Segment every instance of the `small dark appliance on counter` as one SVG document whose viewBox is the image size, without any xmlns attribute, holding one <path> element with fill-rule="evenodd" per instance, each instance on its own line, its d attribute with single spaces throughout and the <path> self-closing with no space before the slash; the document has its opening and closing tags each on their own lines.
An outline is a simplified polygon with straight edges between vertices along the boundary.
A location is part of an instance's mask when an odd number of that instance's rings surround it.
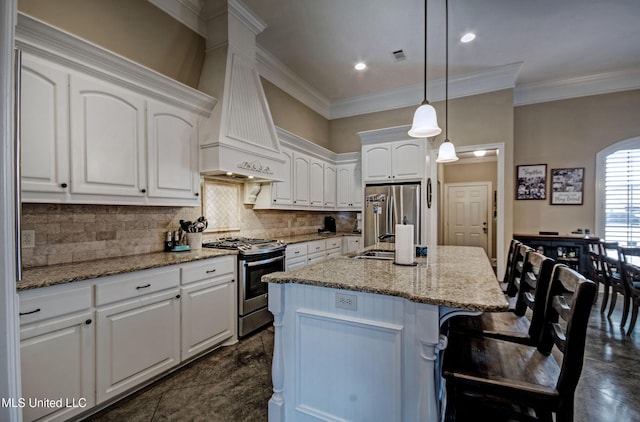
<svg viewBox="0 0 640 422">
<path fill-rule="evenodd" d="M 324 221 L 324 228 L 320 231 L 325 232 L 330 232 L 335 233 L 336 231 L 336 225 L 335 218 L 334 218 L 330 216 L 325 216 Z"/>
</svg>

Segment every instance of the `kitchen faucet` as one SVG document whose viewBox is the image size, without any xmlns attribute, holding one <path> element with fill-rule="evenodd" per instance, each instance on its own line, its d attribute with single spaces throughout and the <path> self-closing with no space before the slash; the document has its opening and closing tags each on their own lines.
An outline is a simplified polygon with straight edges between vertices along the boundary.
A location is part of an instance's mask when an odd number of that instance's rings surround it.
<svg viewBox="0 0 640 422">
<path fill-rule="evenodd" d="M 396 238 L 395 237 L 395 234 L 391 233 L 386 233 L 379 236 L 378 235 L 378 240 L 381 241 L 383 241 L 392 237 Z"/>
</svg>

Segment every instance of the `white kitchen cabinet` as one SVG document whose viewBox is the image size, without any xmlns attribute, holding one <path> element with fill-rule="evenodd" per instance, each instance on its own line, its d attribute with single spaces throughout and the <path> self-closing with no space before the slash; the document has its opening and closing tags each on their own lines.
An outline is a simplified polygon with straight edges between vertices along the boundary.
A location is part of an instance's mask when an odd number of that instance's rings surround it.
<svg viewBox="0 0 640 422">
<path fill-rule="evenodd" d="M 286 272 L 294 269 L 301 268 L 307 265 L 307 245 L 306 241 L 301 243 L 291 244 L 287 245 L 285 252 L 285 258 Z"/>
<path fill-rule="evenodd" d="M 62 68 L 31 55 L 25 53 L 22 60 L 21 107 L 21 183 L 25 198 L 29 197 L 31 192 L 42 192 L 66 195 L 70 181 L 69 174 L 69 150 L 68 114 L 69 101 L 68 94 L 68 73 Z"/>
<path fill-rule="evenodd" d="M 293 185 L 293 204 L 298 207 L 309 206 L 310 202 L 310 192 L 309 185 L 310 166 L 311 164 L 310 157 L 304 154 L 294 152 L 293 157 L 292 175 L 293 179 L 292 181 Z"/>
<path fill-rule="evenodd" d="M 194 206 L 198 205 L 200 201 L 199 194 L 200 190 L 198 160 L 198 132 L 197 121 L 192 113 L 157 101 L 148 100 L 146 113 L 147 119 L 147 166 L 148 198 L 165 198 L 187 200 L 192 201 Z"/>
<path fill-rule="evenodd" d="M 326 258 L 328 259 L 336 257 L 342 255 L 342 241 L 341 237 L 332 237 L 334 238 L 329 238 L 325 240 L 326 250 Z"/>
<path fill-rule="evenodd" d="M 181 339 L 181 361 L 192 358 L 236 336 L 237 307 L 236 260 L 232 255 L 185 264 L 181 268 L 181 298 L 182 302 Z"/>
<path fill-rule="evenodd" d="M 21 136 L 22 195 L 23 202 L 183 206 L 198 206 L 200 202 L 199 194 L 198 143 L 198 106 L 188 107 L 176 106 L 171 96 L 163 100 L 164 92 L 151 94 L 142 87 L 136 90 L 128 80 L 120 80 L 111 73 L 105 78 L 98 68 L 88 72 L 76 69 L 65 57 L 65 64 L 25 53 L 23 57 L 22 77 Z M 181 103 L 192 94 L 179 87 Z M 197 93 L 198 101 L 205 94 Z"/>
<path fill-rule="evenodd" d="M 343 239 L 343 254 L 346 254 L 358 251 L 361 247 L 362 242 L 360 236 L 344 236 Z"/>
<path fill-rule="evenodd" d="M 65 420 L 93 406 L 95 402 L 94 387 L 95 354 L 94 345 L 95 327 L 93 311 L 91 307 L 92 286 L 76 287 L 72 289 L 55 286 L 20 293 L 20 343 L 22 386 L 22 398 L 28 403 L 23 409 L 23 420 L 28 421 L 40 420 L 55 421 Z M 35 406 L 31 400 L 62 400 L 59 406 Z"/>
<path fill-rule="evenodd" d="M 336 166 L 328 163 L 324 163 L 324 188 L 323 192 L 324 206 L 325 209 L 334 209 L 337 204 L 337 170 Z"/>
<path fill-rule="evenodd" d="M 96 78 L 73 72 L 70 79 L 71 164 L 71 193 L 76 194 L 88 194 L 129 197 L 144 197 L 147 189 L 145 170 L 145 121 L 144 98 L 137 94 Z"/>
<path fill-rule="evenodd" d="M 361 166 L 356 163 L 350 163 L 346 164 L 339 164 L 337 167 L 337 208 L 340 210 L 344 210 L 361 209 L 363 201 Z"/>
<path fill-rule="evenodd" d="M 326 242 L 323 238 L 323 240 L 318 240 L 307 242 L 307 264 L 309 265 L 324 261 L 327 259 L 326 252 Z"/>
<path fill-rule="evenodd" d="M 424 176 L 426 159 L 424 141 L 422 140 L 410 140 L 367 145 L 363 146 L 362 151 L 363 176 L 365 182 L 396 181 L 422 179 Z"/>
<path fill-rule="evenodd" d="M 176 366 L 180 361 L 180 318 L 179 271 L 176 265 L 168 268 L 147 270 L 124 276 L 113 276 L 96 285 L 96 398 L 96 402 L 100 403 L 112 398 Z"/>
<path fill-rule="evenodd" d="M 266 189 L 270 187 L 271 201 L 268 205 L 281 206 L 291 206 L 293 202 L 292 196 L 293 190 L 292 170 L 293 158 L 293 151 L 283 148 L 282 147 L 281 154 L 282 158 L 285 160 L 284 167 L 284 180 L 280 182 L 276 182 L 268 184 Z"/>
<path fill-rule="evenodd" d="M 324 164 L 322 161 L 315 159 L 310 159 L 309 166 L 309 205 L 313 208 L 320 208 L 324 207 Z"/>
</svg>

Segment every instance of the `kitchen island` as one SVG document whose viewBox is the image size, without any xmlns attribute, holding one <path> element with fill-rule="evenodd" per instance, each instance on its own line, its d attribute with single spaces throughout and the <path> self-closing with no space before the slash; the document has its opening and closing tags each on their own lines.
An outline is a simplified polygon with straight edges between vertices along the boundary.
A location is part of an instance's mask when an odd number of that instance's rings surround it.
<svg viewBox="0 0 640 422">
<path fill-rule="evenodd" d="M 272 375 L 274 393 L 269 403 L 269 421 L 340 420 L 434 421 L 440 420 L 440 382 L 439 355 L 446 347 L 446 339 L 439 331 L 444 321 L 455 315 L 476 315 L 484 311 L 506 311 L 508 306 L 485 252 L 480 248 L 448 246 L 430 247 L 428 258 L 416 258 L 417 266 L 399 266 L 388 260 L 358 259 L 352 255 L 340 257 L 293 271 L 268 274 L 261 279 L 269 284 L 269 309 L 274 315 L 275 336 Z"/>
</svg>

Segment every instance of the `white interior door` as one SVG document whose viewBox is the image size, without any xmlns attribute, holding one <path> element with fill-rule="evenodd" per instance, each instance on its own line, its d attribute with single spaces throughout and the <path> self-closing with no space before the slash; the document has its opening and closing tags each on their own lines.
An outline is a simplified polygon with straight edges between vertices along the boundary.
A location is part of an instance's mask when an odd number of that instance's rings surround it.
<svg viewBox="0 0 640 422">
<path fill-rule="evenodd" d="M 476 183 L 461 183 L 445 184 L 445 228 L 446 237 L 445 241 L 447 245 L 470 246 L 478 246 L 484 248 L 488 256 L 492 256 L 488 243 L 490 227 L 488 204 L 491 187 L 491 182 L 478 182 Z"/>
</svg>

